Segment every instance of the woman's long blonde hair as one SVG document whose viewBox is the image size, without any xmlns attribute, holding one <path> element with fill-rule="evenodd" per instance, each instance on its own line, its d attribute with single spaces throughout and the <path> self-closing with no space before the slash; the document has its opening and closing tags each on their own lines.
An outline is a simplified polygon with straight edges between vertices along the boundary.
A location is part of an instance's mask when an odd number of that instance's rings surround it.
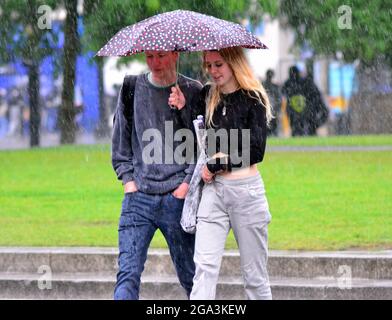
<svg viewBox="0 0 392 320">
<path fill-rule="evenodd" d="M 241 89 L 248 91 L 249 96 L 257 100 L 265 107 L 266 111 L 267 125 L 273 117 L 272 114 L 271 107 L 267 93 L 261 83 L 257 80 L 252 71 L 247 60 L 243 50 L 241 47 L 232 47 L 226 48 L 217 51 L 232 70 L 233 74 Z M 206 123 L 210 126 L 213 124 L 212 119 L 214 112 L 220 101 L 221 92 L 219 86 L 211 82 L 211 88 L 206 99 Z M 205 58 L 207 51 L 203 51 L 203 67 L 205 71 L 207 71 L 207 67 Z"/>
</svg>

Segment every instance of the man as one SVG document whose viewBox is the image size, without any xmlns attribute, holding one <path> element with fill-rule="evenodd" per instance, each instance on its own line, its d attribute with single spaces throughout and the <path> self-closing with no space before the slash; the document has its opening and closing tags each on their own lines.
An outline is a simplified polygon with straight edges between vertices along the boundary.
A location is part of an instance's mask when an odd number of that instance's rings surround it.
<svg viewBox="0 0 392 320">
<path fill-rule="evenodd" d="M 183 140 L 173 139 L 177 131 L 189 127 L 191 114 L 189 105 L 179 110 L 167 104 L 176 81 L 189 102 L 201 89 L 201 84 L 196 81 L 176 74 L 176 63 L 178 56 L 177 52 L 147 51 L 145 55 L 150 72 L 136 77 L 126 77 L 120 92 L 114 122 L 114 129 L 112 143 L 112 163 L 118 179 L 122 180 L 124 187 L 124 196 L 119 226 L 119 268 L 114 295 L 114 299 L 139 299 L 140 276 L 146 260 L 148 248 L 156 229 L 160 229 L 166 240 L 180 282 L 189 297 L 193 285 L 194 267 L 193 257 L 194 249 L 194 235 L 183 232 L 180 222 L 184 199 L 188 190 L 194 166 L 186 163 L 180 164 L 167 153 L 173 153 Z M 154 162 L 150 161 L 151 151 L 151 143 Z M 152 142 L 147 140 L 152 136 L 146 132 L 153 133 Z M 167 130 L 171 125 L 173 130 Z"/>
<path fill-rule="evenodd" d="M 309 112 L 307 113 L 308 123 L 308 135 L 312 136 L 317 135 L 317 130 L 320 126 L 324 125 L 327 120 L 329 115 L 329 111 L 323 100 L 322 95 L 315 82 L 314 82 L 312 74 L 308 72 L 304 80 L 305 94 L 307 103 L 309 106 Z"/>
<path fill-rule="evenodd" d="M 270 126 L 268 129 L 268 134 L 271 135 L 278 136 L 279 118 L 280 117 L 281 105 L 282 100 L 280 91 L 279 86 L 272 81 L 275 75 L 273 70 L 268 69 L 266 73 L 266 80 L 262 83 L 267 93 L 271 103 L 274 117 L 270 122 Z"/>
<path fill-rule="evenodd" d="M 301 78 L 299 69 L 295 66 L 291 66 L 289 70 L 289 78 L 284 84 L 282 88 L 282 93 L 285 97 L 287 101 L 287 114 L 289 118 L 292 136 L 300 136 L 307 135 L 308 131 L 308 127 L 307 114 L 308 110 L 307 106 L 305 88 L 304 84 L 304 80 Z"/>
</svg>

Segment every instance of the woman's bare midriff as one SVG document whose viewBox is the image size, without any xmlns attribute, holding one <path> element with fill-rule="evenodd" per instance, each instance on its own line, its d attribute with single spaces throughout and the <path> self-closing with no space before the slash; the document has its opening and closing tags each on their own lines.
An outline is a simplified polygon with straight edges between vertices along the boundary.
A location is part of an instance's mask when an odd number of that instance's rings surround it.
<svg viewBox="0 0 392 320">
<path fill-rule="evenodd" d="M 258 174 L 258 172 L 257 165 L 255 164 L 249 167 L 241 169 L 235 170 L 230 171 L 232 172 L 225 172 L 216 174 L 223 177 L 226 179 L 232 179 L 232 180 L 244 178 L 254 176 Z"/>
</svg>

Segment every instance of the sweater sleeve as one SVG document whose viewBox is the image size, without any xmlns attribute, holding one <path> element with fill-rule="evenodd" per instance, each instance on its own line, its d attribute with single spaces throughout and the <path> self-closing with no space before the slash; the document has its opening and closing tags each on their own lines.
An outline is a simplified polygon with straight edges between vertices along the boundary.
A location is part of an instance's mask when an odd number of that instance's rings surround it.
<svg viewBox="0 0 392 320">
<path fill-rule="evenodd" d="M 249 123 L 250 133 L 250 165 L 252 165 L 263 161 L 265 151 L 267 135 L 267 129 L 266 110 L 264 106 L 260 102 L 256 102 L 253 106 L 250 107 L 248 119 Z"/>
<path fill-rule="evenodd" d="M 125 109 L 133 106 L 129 103 L 129 99 L 134 97 L 130 93 L 130 89 L 128 83 L 129 79 L 125 78 L 118 97 L 117 105 L 114 120 L 114 125 L 112 139 L 112 166 L 116 173 L 118 179 L 122 180 L 123 184 L 133 180 L 134 167 L 133 164 L 132 135 L 132 130 L 133 112 Z"/>
<path fill-rule="evenodd" d="M 197 117 L 199 115 L 203 115 L 205 118 L 205 111 L 206 107 L 205 102 L 206 95 L 208 92 L 208 86 L 206 86 L 194 94 L 191 98 L 186 100 L 185 106 L 180 110 L 174 110 L 180 116 L 185 127 L 193 131 L 194 132 L 193 122 Z"/>
</svg>

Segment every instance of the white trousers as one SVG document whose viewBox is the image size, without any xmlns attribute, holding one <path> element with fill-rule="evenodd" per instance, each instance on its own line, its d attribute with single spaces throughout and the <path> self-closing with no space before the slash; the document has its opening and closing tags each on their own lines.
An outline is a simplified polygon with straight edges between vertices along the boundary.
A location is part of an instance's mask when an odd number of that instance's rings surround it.
<svg viewBox="0 0 392 320">
<path fill-rule="evenodd" d="M 241 270 L 244 282 L 245 290 L 248 299 L 272 299 L 267 269 L 268 249 L 268 225 L 271 219 L 268 203 L 265 194 L 265 190 L 261 175 L 235 180 L 230 180 L 217 176 L 213 182 L 204 186 L 197 216 L 196 238 L 194 259 L 196 266 L 193 288 L 189 299 L 202 300 L 210 300 L 215 299 L 216 289 L 222 257 L 224 250 L 226 239 L 231 227 L 240 251 Z"/>
</svg>

